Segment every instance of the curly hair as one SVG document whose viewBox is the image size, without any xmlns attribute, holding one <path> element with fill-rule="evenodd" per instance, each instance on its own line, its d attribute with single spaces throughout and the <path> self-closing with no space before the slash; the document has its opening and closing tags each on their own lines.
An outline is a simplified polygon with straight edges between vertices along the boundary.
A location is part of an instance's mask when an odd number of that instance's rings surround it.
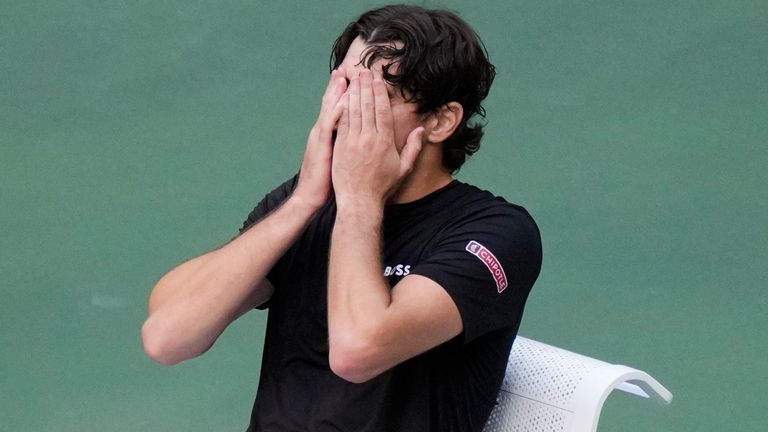
<svg viewBox="0 0 768 432">
<path fill-rule="evenodd" d="M 468 157 L 478 151 L 483 133 L 485 111 L 481 103 L 487 96 L 495 75 L 495 67 L 489 62 L 486 48 L 474 30 L 456 14 L 443 10 L 432 10 L 410 5 L 391 5 L 365 12 L 355 21 L 349 24 L 334 43 L 330 59 L 331 70 L 338 68 L 344 59 L 351 44 L 359 36 L 369 45 L 363 54 L 362 65 L 369 68 L 376 60 L 383 59 L 391 61 L 383 70 L 383 78 L 397 89 L 407 101 L 416 103 L 418 114 L 435 113 L 448 102 L 458 102 L 463 107 L 464 115 L 457 129 L 443 144 L 443 165 L 452 173 L 458 171 Z"/>
</svg>

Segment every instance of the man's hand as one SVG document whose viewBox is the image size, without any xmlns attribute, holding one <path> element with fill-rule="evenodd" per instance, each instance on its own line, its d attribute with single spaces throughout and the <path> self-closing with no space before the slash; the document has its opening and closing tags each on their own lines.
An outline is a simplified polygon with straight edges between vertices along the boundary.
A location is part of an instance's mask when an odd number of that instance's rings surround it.
<svg viewBox="0 0 768 432">
<path fill-rule="evenodd" d="M 368 70 L 362 70 L 358 78 L 352 79 L 349 90 L 340 104 L 347 107 L 341 118 L 333 153 L 332 176 L 337 208 L 331 243 L 328 277 L 328 303 L 329 365 L 334 373 L 351 382 L 363 382 L 460 334 L 463 326 L 458 308 L 446 290 L 430 279 L 416 275 L 405 276 L 393 289 L 382 275 L 382 229 L 384 205 L 412 169 L 422 146 L 423 126 L 415 127 L 405 139 L 394 131 L 394 117 L 410 128 L 420 120 L 409 110 L 394 115 L 384 82 Z"/>
<path fill-rule="evenodd" d="M 329 199 L 331 190 L 331 163 L 333 152 L 333 132 L 343 112 L 343 106 L 338 102 L 347 89 L 346 80 L 341 71 L 333 70 L 328 85 L 322 99 L 321 109 L 317 120 L 310 132 L 300 172 L 298 184 L 292 196 L 313 207 L 318 208 L 324 205 Z"/>
<path fill-rule="evenodd" d="M 411 131 L 401 152 L 396 147 L 392 112 L 386 86 L 379 73 L 374 76 L 372 71 L 366 69 L 359 72 L 359 76 L 352 79 L 347 93 L 340 105 L 346 108 L 339 121 L 337 138 L 333 149 L 332 170 L 332 180 L 337 204 L 340 208 L 349 204 L 366 206 L 381 207 L 412 168 L 422 146 L 421 141 L 424 129 L 419 127 Z"/>
</svg>

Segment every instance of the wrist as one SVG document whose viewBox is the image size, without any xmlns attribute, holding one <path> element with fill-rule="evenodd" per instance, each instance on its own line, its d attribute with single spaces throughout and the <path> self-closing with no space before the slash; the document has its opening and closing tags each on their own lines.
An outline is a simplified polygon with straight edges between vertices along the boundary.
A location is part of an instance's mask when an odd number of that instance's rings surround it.
<svg viewBox="0 0 768 432">
<path fill-rule="evenodd" d="M 337 210 L 336 222 L 358 224 L 361 226 L 380 226 L 383 219 L 385 201 L 370 198 L 352 199 L 339 199 L 338 196 L 336 200 Z"/>
<path fill-rule="evenodd" d="M 288 197 L 284 205 L 292 213 L 312 217 L 326 204 L 324 203 L 321 204 L 318 199 L 308 199 L 301 195 L 294 193 Z"/>
</svg>

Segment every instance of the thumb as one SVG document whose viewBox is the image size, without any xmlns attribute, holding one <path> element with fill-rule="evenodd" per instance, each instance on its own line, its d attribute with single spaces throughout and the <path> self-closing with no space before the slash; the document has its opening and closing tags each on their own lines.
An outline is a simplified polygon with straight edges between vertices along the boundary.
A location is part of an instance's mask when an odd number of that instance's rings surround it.
<svg viewBox="0 0 768 432">
<path fill-rule="evenodd" d="M 416 160 L 422 149 L 422 141 L 424 133 L 424 127 L 418 127 L 411 132 L 407 138 L 406 143 L 400 154 L 400 174 L 401 178 L 410 173 L 414 165 Z"/>
</svg>

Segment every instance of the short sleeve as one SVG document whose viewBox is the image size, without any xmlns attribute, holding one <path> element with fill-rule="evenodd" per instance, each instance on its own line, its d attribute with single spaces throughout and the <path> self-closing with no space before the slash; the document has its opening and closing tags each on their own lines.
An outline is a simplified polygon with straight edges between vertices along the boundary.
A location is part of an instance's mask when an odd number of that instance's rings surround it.
<svg viewBox="0 0 768 432">
<path fill-rule="evenodd" d="M 499 329 L 518 329 L 527 296 L 540 271 L 542 255 L 540 234 L 535 222 L 522 207 L 505 203 L 489 209 L 460 218 L 458 222 L 443 230 L 435 239 L 432 246 L 411 273 L 429 277 L 445 289 L 458 307 L 463 322 L 465 343 Z"/>
<path fill-rule="evenodd" d="M 242 233 L 276 209 L 290 196 L 298 181 L 298 174 L 279 186 L 264 197 L 250 213 L 243 223 L 242 226 L 238 232 Z"/>
</svg>

